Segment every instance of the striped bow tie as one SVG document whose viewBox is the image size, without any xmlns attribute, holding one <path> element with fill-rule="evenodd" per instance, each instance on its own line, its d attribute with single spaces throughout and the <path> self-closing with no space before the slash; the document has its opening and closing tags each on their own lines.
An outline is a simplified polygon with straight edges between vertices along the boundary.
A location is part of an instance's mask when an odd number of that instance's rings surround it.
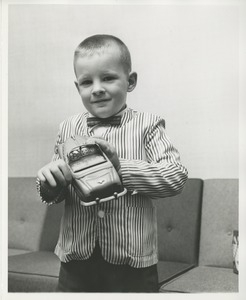
<svg viewBox="0 0 246 300">
<path fill-rule="evenodd" d="M 120 125 L 121 121 L 121 116 L 111 116 L 113 117 L 105 118 L 89 117 L 87 119 L 87 125 L 88 127 L 92 127 L 100 124 L 115 125 Z"/>
</svg>

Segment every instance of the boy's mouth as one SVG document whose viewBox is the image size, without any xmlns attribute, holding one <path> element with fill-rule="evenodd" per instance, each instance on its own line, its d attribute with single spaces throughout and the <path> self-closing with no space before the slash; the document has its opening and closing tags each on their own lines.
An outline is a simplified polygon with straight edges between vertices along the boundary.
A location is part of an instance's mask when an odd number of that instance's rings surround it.
<svg viewBox="0 0 246 300">
<path fill-rule="evenodd" d="M 107 99 L 109 98 L 105 99 L 99 99 L 92 101 L 93 104 L 102 103 L 103 102 L 107 102 L 111 100 L 112 99 Z"/>
</svg>

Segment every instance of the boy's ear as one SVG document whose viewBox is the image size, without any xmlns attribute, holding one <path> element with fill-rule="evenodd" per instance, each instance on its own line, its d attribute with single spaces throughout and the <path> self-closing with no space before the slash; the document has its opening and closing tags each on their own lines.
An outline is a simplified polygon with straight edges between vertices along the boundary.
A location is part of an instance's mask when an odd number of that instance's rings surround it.
<svg viewBox="0 0 246 300">
<path fill-rule="evenodd" d="M 77 81 L 74 81 L 74 83 L 79 93 L 79 89 L 78 82 Z"/>
<path fill-rule="evenodd" d="M 128 88 L 128 92 L 129 92 L 133 91 L 137 84 L 137 73 L 135 72 L 131 72 L 129 76 L 128 83 L 129 83 Z"/>
</svg>

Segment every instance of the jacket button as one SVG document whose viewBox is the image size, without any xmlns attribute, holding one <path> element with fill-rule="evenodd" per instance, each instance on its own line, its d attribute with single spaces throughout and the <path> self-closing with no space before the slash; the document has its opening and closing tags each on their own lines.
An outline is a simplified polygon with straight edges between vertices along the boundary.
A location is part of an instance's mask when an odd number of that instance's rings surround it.
<svg viewBox="0 0 246 300">
<path fill-rule="evenodd" d="M 98 217 L 100 218 L 104 218 L 105 214 L 105 212 L 101 210 L 99 210 L 98 213 Z"/>
</svg>

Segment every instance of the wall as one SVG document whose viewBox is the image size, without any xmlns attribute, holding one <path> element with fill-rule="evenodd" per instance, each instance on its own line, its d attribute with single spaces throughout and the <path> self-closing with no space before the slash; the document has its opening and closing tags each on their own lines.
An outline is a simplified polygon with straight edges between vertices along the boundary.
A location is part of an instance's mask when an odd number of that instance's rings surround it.
<svg viewBox="0 0 246 300">
<path fill-rule="evenodd" d="M 130 107 L 162 115 L 166 120 L 167 132 L 174 144 L 179 149 L 183 164 L 187 166 L 190 177 L 213 178 L 227 178 L 238 177 L 238 74 L 239 68 L 238 55 L 239 47 L 238 24 L 238 7 L 231 5 L 227 6 L 191 5 L 186 6 L 160 5 L 12 5 L 9 9 L 8 92 L 9 176 L 35 176 L 38 169 L 50 160 L 59 123 L 67 116 L 84 110 L 74 84 L 74 77 L 72 64 L 73 52 L 78 43 L 87 36 L 98 33 L 109 33 L 120 37 L 128 46 L 132 54 L 133 69 L 138 72 L 138 85 L 134 92 L 129 94 L 128 103 Z"/>
</svg>

